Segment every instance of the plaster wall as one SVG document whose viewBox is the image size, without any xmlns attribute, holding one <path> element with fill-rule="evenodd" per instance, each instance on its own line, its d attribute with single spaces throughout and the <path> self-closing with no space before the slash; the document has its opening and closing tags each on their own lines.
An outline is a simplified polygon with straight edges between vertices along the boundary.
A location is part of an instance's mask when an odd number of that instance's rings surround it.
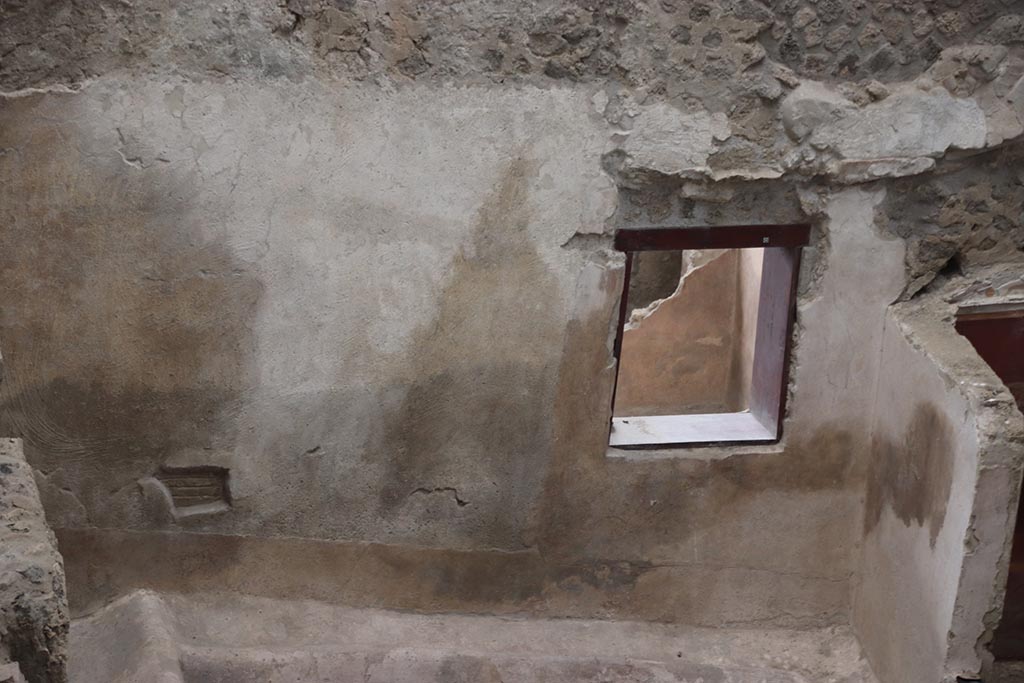
<svg viewBox="0 0 1024 683">
<path fill-rule="evenodd" d="M 560 247 L 578 230 L 600 230 L 615 204 L 611 183 L 595 163 L 606 141 L 593 118 L 586 93 L 565 91 L 408 90 L 392 97 L 358 87 L 335 93 L 313 82 L 302 86 L 201 85 L 143 80 L 94 82 L 80 94 L 31 95 L 8 102 L 3 113 L 3 182 L 8 223 L 3 261 L 3 323 L 9 379 L 3 390 L 5 425 L 28 436 L 55 525 L 161 529 L 170 524 L 162 497 L 136 483 L 162 466 L 214 465 L 230 469 L 233 511 L 193 526 L 230 532 L 369 539 L 453 548 L 522 549 L 530 504 L 538 495 L 551 442 L 550 414 L 569 296 L 581 256 Z"/>
<path fill-rule="evenodd" d="M 391 607 L 635 618 L 713 625 L 810 626 L 846 622 L 859 549 L 885 308 L 927 286 L 948 263 L 1004 260 L 1021 249 L 1024 3 L 971 1 L 954 8 L 920 0 L 897 3 L 613 1 L 587 5 L 548 1 L 439 3 L 270 1 L 92 3 L 65 1 L 12 4 L 0 28 L 0 345 L 9 373 L 0 393 L 0 433 L 21 437 L 64 551 L 74 609 L 86 610 L 132 588 L 229 590 Z M 816 226 L 803 260 L 787 420 L 779 446 L 624 454 L 607 449 L 613 334 L 622 282 L 622 258 L 609 249 L 617 227 L 807 222 Z M 227 469 L 231 504 L 200 515 L 176 512 L 158 472 L 190 465 Z M 988 596 L 955 607 L 954 617 L 980 622 L 993 607 Z M 977 567 L 961 594 L 985 585 L 988 556 L 976 555 Z"/>
<path fill-rule="evenodd" d="M 906 680 L 947 682 L 987 676 L 991 658 L 986 649 L 999 618 L 1020 480 L 1022 420 L 1007 389 L 956 331 L 950 286 L 912 302 L 893 307 L 886 322 L 874 423 L 861 566 L 853 597 L 853 621 L 874 669 L 882 681 Z"/>
<path fill-rule="evenodd" d="M 977 472 L 978 445 L 973 415 L 957 389 L 944 378 L 927 355 L 915 348 L 896 319 L 888 318 L 882 348 L 882 370 L 874 413 L 872 461 L 866 514 L 861 576 L 854 601 L 854 618 L 871 659 L 883 680 L 943 681 L 949 628 L 963 559 L 965 537 L 973 503 Z"/>
<path fill-rule="evenodd" d="M 310 592 L 334 594 L 341 577 L 367 572 L 359 590 L 380 605 L 623 616 L 702 623 L 822 624 L 845 620 L 861 478 L 862 443 L 883 307 L 902 287 L 902 246 L 873 229 L 878 193 L 847 189 L 826 205 L 822 222 L 832 242 L 799 313 L 803 335 L 795 354 L 792 412 L 783 446 L 632 459 L 606 455 L 611 339 L 621 283 L 621 258 L 602 249 L 581 248 L 573 236 L 602 232 L 616 195 L 599 162 L 613 134 L 594 116 L 589 89 L 406 89 L 394 94 L 354 87 L 334 91 L 320 84 L 197 83 L 121 76 L 96 80 L 77 93 L 29 93 L 4 101 L 1 168 L 8 249 L 4 249 L 2 322 L 9 378 L 0 397 L 4 428 L 25 438 L 53 524 L 59 527 L 79 608 L 142 582 L 187 588 L 217 576 L 225 587 L 268 593 L 285 591 L 264 560 L 278 537 L 340 543 L 294 571 Z M 150 477 L 163 466 L 216 465 L 230 470 L 231 509 L 214 515 L 176 516 Z M 424 574 L 424 582 L 398 589 L 374 566 L 382 555 L 350 553 L 369 541 Z M 140 532 L 203 532 L 183 545 Z M 160 561 L 141 566 L 152 544 L 162 548 Z M 242 585 L 224 577 L 225 564 L 246 575 Z M 524 572 L 512 585 L 504 578 L 510 565 Z M 117 562 L 91 562 L 118 547 Z M 471 582 L 453 580 L 475 566 Z"/>
</svg>

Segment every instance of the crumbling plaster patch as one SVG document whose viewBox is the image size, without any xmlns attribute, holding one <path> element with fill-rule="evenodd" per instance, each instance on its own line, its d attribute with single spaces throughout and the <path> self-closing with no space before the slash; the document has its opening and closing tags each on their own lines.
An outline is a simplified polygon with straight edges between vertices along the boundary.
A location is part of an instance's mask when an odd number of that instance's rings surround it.
<svg viewBox="0 0 1024 683">
<path fill-rule="evenodd" d="M 845 159 L 857 161 L 941 156 L 949 149 L 979 149 L 984 145 L 986 137 L 986 123 L 984 113 L 974 101 L 956 99 L 942 88 L 925 92 L 915 90 L 895 92 L 879 103 L 872 104 L 829 122 L 811 133 L 810 146 L 820 149 L 831 148 Z"/>
<path fill-rule="evenodd" d="M 987 150 L 1018 138 L 1024 130 L 1024 111 L 1021 107 L 1024 88 L 1024 63 L 1019 53 L 1002 46 L 966 45 L 943 50 L 930 69 L 913 80 L 884 86 L 871 82 L 858 88 L 797 79 L 775 71 L 770 77 L 792 92 L 781 98 L 777 117 L 771 114 L 772 105 L 765 103 L 754 109 L 761 118 L 752 130 L 747 108 L 739 99 L 726 108 L 729 115 L 689 105 L 671 113 L 661 102 L 646 102 L 647 97 L 621 90 L 602 100 L 608 121 L 623 128 L 619 167 L 626 177 L 651 173 L 718 180 L 772 178 L 786 174 L 824 176 L 844 184 L 919 174 L 932 168 L 947 152 Z M 769 155 L 750 154 L 752 146 Z"/>
<path fill-rule="evenodd" d="M 664 174 L 682 176 L 708 172 L 708 159 L 715 147 L 715 142 L 728 138 L 730 134 L 727 117 L 720 113 L 712 115 L 706 111 L 699 111 L 689 115 L 670 105 L 664 104 L 652 104 L 641 109 L 633 123 L 633 128 L 627 133 L 622 148 L 629 158 L 631 165 Z"/>
<path fill-rule="evenodd" d="M 879 101 L 854 103 L 841 89 L 815 81 L 804 81 L 782 100 L 773 140 L 771 134 L 760 144 L 771 144 L 778 154 L 777 162 L 767 165 L 739 156 L 745 166 L 727 165 L 723 156 L 734 134 L 742 135 L 731 119 L 704 110 L 685 113 L 658 103 L 627 108 L 628 127 L 620 136 L 622 158 L 616 161 L 620 175 L 638 177 L 653 173 L 683 178 L 738 179 L 778 178 L 784 175 L 824 177 L 843 184 L 920 174 L 934 168 L 936 160 L 951 152 L 976 152 L 1016 140 L 1024 130 L 1024 113 L 1015 97 L 1024 80 L 1017 55 L 1009 60 L 1004 49 L 991 58 L 995 63 L 987 80 L 968 93 L 951 94 L 946 85 L 956 90 L 956 82 L 947 75 L 942 86 L 931 78 L 958 72 L 948 64 L 971 63 L 979 58 L 977 54 L 964 56 L 964 50 L 949 50 L 934 67 L 934 71 L 916 81 L 887 88 Z"/>
<path fill-rule="evenodd" d="M 885 89 L 882 100 L 859 107 L 838 92 L 816 83 L 803 83 L 784 99 L 781 108 L 783 124 L 794 139 L 808 142 L 791 157 L 797 170 L 804 163 L 846 182 L 919 174 L 933 167 L 935 159 L 955 150 L 974 151 L 996 146 L 1018 137 L 1024 129 L 1024 112 L 1011 94 L 1023 76 L 1019 54 L 1008 57 L 1007 49 L 987 46 L 968 46 L 944 51 L 931 69 L 915 81 Z M 977 77 L 970 73 L 976 67 Z"/>
<path fill-rule="evenodd" d="M 173 72 L 197 80 L 252 78 L 268 80 L 337 79 L 373 82 L 387 91 L 415 82 L 456 82 L 510 86 L 597 83 L 609 87 L 609 116 L 617 121 L 641 104 L 651 108 L 642 118 L 679 117 L 661 106 L 678 106 L 688 119 L 675 131 L 643 124 L 634 144 L 650 153 L 643 136 L 699 142 L 693 154 L 648 157 L 660 168 L 708 171 L 716 177 L 769 177 L 794 168 L 775 117 L 779 100 L 802 80 L 831 83 L 859 106 L 900 89 L 870 79 L 897 84 L 914 80 L 930 65 L 935 81 L 948 87 L 950 77 L 981 85 L 994 79 L 1018 101 L 1021 84 L 1003 61 L 1008 49 L 1019 51 L 1022 2 L 985 3 L 978 0 L 947 11 L 926 0 L 858 4 L 848 7 L 832 0 L 822 5 L 794 0 L 770 5 L 751 0 L 722 2 L 617 0 L 584 7 L 575 3 L 539 0 L 519 4 L 514 12 L 494 0 L 479 0 L 454 7 L 444 3 L 395 3 L 385 7 L 370 0 L 355 0 L 340 7 L 322 0 L 244 3 L 233 0 L 217 4 L 187 3 L 168 9 L 155 1 L 113 6 L 101 12 L 95 4 L 65 2 L 47 14 L 31 3 L 14 8 L 0 35 L 5 60 L 0 72 L 0 87 L 11 89 L 77 82 L 121 68 Z M 1016 117 L 983 95 L 991 124 L 1004 132 L 990 136 L 989 145 L 1018 135 Z M 869 167 L 860 171 L 863 178 L 919 171 L 927 164 L 920 155 L 916 161 L 888 162 L 889 170 Z M 703 153 L 709 129 L 721 144 L 707 160 Z M 720 136 L 726 116 L 730 138 Z M 617 102 L 623 92 L 635 105 Z"/>
</svg>

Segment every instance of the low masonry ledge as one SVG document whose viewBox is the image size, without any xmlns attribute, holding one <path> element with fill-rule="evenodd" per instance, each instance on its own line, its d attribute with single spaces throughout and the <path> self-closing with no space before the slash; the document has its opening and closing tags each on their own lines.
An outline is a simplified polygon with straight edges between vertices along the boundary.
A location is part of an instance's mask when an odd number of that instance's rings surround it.
<svg viewBox="0 0 1024 683">
<path fill-rule="evenodd" d="M 55 537 L 46 522 L 32 470 L 24 458 L 20 439 L 0 438 L 0 671 L 17 681 L 16 668 L 27 683 L 63 683 L 67 681 L 66 664 L 66 646 L 69 624 L 63 561 L 57 549 Z"/>
</svg>

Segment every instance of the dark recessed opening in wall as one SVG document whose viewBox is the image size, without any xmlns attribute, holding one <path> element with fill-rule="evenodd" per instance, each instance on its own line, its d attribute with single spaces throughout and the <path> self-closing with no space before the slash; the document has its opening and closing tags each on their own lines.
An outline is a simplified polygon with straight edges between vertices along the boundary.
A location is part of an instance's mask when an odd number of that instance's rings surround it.
<svg viewBox="0 0 1024 683">
<path fill-rule="evenodd" d="M 621 230 L 616 234 L 615 247 L 626 254 L 625 278 L 614 350 L 617 366 L 609 444 L 617 448 L 654 448 L 722 443 L 770 443 L 780 439 L 788 372 L 788 353 L 794 315 L 800 248 L 808 243 L 810 228 L 806 225 L 777 225 L 769 226 L 725 226 L 710 228 L 658 228 Z"/>
<path fill-rule="evenodd" d="M 955 329 L 969 340 L 981 357 L 1005 384 L 1021 410 L 1024 411 L 1024 304 L 993 304 L 964 307 L 957 314 Z M 1024 662 L 1024 505 L 1018 504 L 1002 617 L 993 637 L 991 650 L 997 661 Z"/>
</svg>

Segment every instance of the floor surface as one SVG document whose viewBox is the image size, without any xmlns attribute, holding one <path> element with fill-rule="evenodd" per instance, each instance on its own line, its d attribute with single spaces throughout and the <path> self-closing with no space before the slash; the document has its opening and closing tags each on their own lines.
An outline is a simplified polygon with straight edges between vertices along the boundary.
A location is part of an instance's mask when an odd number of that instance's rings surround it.
<svg viewBox="0 0 1024 683">
<path fill-rule="evenodd" d="M 806 631 L 714 629 L 655 624 L 580 620 L 551 620 L 459 615 L 426 615 L 340 607 L 312 602 L 286 601 L 221 594 L 182 596 L 137 592 L 72 623 L 70 670 L 72 683 L 126 682 L 181 683 L 301 682 L 322 683 L 564 683 L 572 682 L 633 683 L 876 683 L 851 632 L 840 628 Z"/>
</svg>

